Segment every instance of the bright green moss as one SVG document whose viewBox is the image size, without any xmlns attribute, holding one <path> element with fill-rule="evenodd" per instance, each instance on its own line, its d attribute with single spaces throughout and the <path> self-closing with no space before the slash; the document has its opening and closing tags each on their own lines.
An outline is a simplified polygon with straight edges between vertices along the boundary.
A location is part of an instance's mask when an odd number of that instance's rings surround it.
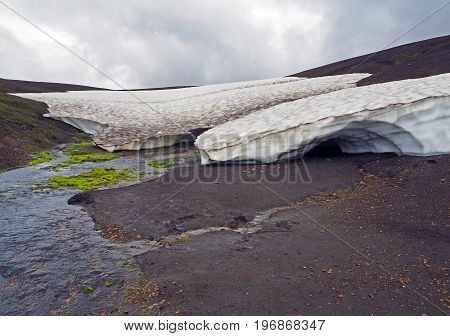
<svg viewBox="0 0 450 336">
<path fill-rule="evenodd" d="M 172 166 L 177 163 L 178 159 L 179 158 L 170 158 L 166 159 L 153 161 L 149 161 L 148 164 L 149 165 L 154 168 L 162 169 L 166 169 L 171 167 Z"/>
<path fill-rule="evenodd" d="M 63 151 L 64 154 L 71 157 L 56 165 L 49 167 L 51 170 L 56 172 L 60 171 L 60 168 L 64 168 L 69 166 L 73 164 L 81 164 L 85 162 L 96 162 L 107 161 L 115 159 L 119 157 L 119 155 L 106 153 L 99 149 L 94 146 L 91 141 L 83 141 L 85 142 L 76 143 L 68 145 Z"/>
<path fill-rule="evenodd" d="M 95 147 L 91 141 L 85 141 L 78 143 L 74 143 L 67 146 L 63 151 L 64 154 L 70 156 L 76 155 L 91 154 L 98 152 L 100 151 Z"/>
<path fill-rule="evenodd" d="M 88 294 L 93 292 L 94 290 L 94 288 L 92 287 L 85 287 L 83 291 L 84 291 L 85 294 Z"/>
<path fill-rule="evenodd" d="M 41 151 L 43 152 L 39 152 L 30 162 L 29 160 L 28 166 L 35 166 L 42 163 L 51 161 L 53 160 L 53 156 L 48 152 L 47 152 Z"/>
<path fill-rule="evenodd" d="M 114 154 L 75 154 L 77 155 L 73 155 L 69 158 L 63 161 L 63 164 L 80 164 L 86 162 L 94 162 L 107 161 L 115 159 L 119 157 L 118 155 Z"/>
<path fill-rule="evenodd" d="M 106 280 L 108 281 L 104 281 L 104 286 L 106 287 L 110 287 L 114 285 L 114 281 L 110 281 Z"/>
<path fill-rule="evenodd" d="M 114 168 L 96 168 L 88 172 L 79 175 L 71 176 L 54 176 L 49 178 L 47 184 L 35 185 L 34 190 L 46 188 L 56 189 L 60 187 L 67 187 L 80 190 L 91 190 L 113 185 L 122 181 L 130 181 L 136 179 L 136 174 L 130 169 L 117 170 Z"/>
</svg>

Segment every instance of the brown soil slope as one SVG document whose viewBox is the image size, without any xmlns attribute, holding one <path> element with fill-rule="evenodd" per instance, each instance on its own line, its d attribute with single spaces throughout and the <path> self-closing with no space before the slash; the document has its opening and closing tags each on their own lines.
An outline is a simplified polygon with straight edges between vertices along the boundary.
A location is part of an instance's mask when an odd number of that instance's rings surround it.
<svg viewBox="0 0 450 336">
<path fill-rule="evenodd" d="M 371 77 L 364 79 L 357 84 L 360 86 L 407 79 L 420 78 L 450 72 L 450 36 L 445 36 L 400 46 L 381 51 L 377 53 L 365 55 L 345 60 L 313 69 L 297 73 L 291 76 L 304 77 L 318 77 L 344 74 L 349 73 L 369 73 L 373 74 Z"/>
</svg>

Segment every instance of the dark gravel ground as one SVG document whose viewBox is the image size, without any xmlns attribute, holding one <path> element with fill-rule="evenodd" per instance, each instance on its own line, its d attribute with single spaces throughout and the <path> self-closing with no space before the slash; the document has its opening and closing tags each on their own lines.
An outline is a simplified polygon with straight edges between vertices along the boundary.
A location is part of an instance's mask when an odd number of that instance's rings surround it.
<svg viewBox="0 0 450 336">
<path fill-rule="evenodd" d="M 359 165 L 373 156 L 326 157 L 312 158 L 305 161 L 265 165 L 215 165 L 205 166 L 197 165 L 173 168 L 169 173 L 158 179 L 123 188 L 81 193 L 70 200 L 72 204 L 83 203 L 101 230 L 105 230 L 112 226 L 128 232 L 127 238 L 162 239 L 168 235 L 179 234 L 185 231 L 219 226 L 244 227 L 249 224 L 258 212 L 285 205 L 289 202 L 302 200 L 319 192 L 330 192 L 336 189 L 347 188 L 360 179 Z"/>
<path fill-rule="evenodd" d="M 262 209 L 291 203 L 292 208 L 274 213 L 258 233 L 244 234 L 227 231 L 213 232 L 180 240 L 136 257 L 145 277 L 159 285 L 158 308 L 161 314 L 220 315 L 447 315 L 449 310 L 448 273 L 450 246 L 448 211 L 449 198 L 448 178 L 449 156 L 417 157 L 394 157 L 390 155 L 360 155 L 352 156 L 309 158 L 306 163 L 313 178 L 311 184 L 274 184 L 270 186 L 278 195 L 256 187 L 259 183 L 242 185 L 234 183 L 203 184 L 194 182 L 187 187 L 182 195 L 172 197 L 173 202 L 160 203 L 154 219 L 171 212 L 175 217 L 182 214 L 199 213 L 206 209 L 217 217 L 201 216 L 178 220 L 178 226 L 183 227 L 185 221 L 202 227 L 212 224 L 216 217 L 221 222 L 238 212 L 248 217 Z M 156 198 L 171 195 L 173 186 L 170 182 L 163 185 L 156 181 L 122 189 L 89 193 L 89 210 L 97 219 L 107 215 L 129 230 L 134 228 L 145 234 L 145 226 L 151 227 L 150 218 L 143 217 L 141 222 L 132 219 L 135 211 L 151 208 Z"/>
</svg>

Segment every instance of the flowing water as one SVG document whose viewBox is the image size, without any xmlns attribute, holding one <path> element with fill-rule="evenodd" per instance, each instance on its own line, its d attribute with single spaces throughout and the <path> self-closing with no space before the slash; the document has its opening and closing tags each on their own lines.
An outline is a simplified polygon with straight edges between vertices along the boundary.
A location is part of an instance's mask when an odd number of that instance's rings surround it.
<svg viewBox="0 0 450 336">
<path fill-rule="evenodd" d="M 132 256 L 143 252 L 146 246 L 138 242 L 124 244 L 112 242 L 103 238 L 95 231 L 93 221 L 81 207 L 67 204 L 67 200 L 80 191 L 63 188 L 49 191 L 31 189 L 36 183 L 44 183 L 51 175 L 76 175 L 96 167 L 138 168 L 149 170 L 141 156 L 138 161 L 135 156 L 123 157 L 107 162 L 73 165 L 58 172 L 53 172 L 47 168 L 67 158 L 60 150 L 54 152 L 56 159 L 51 162 L 32 167 L 26 167 L 0 173 L 0 315 L 109 314 L 122 299 L 121 293 L 128 280 L 135 275 L 130 270 Z M 156 173 L 146 175 L 154 178 Z"/>
</svg>

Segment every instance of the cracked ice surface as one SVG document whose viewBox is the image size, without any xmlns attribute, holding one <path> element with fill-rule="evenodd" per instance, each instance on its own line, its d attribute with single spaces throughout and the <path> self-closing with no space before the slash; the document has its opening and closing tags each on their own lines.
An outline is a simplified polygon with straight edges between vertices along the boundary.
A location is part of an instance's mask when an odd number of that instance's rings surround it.
<svg viewBox="0 0 450 336">
<path fill-rule="evenodd" d="M 63 121 L 94 135 L 93 140 L 99 146 L 110 151 L 121 149 L 133 150 L 171 145 L 193 130 L 213 127 L 219 124 L 242 117 L 256 111 L 294 100 L 356 86 L 358 81 L 369 76 L 369 74 L 350 74 L 311 79 L 297 78 L 280 78 L 247 82 L 220 84 L 192 88 L 157 91 L 92 91 L 57 93 L 41 93 L 17 94 L 22 97 L 45 102 L 49 107 L 49 112 L 46 116 Z"/>
<path fill-rule="evenodd" d="M 219 125 L 198 137 L 196 143 L 202 154 L 202 162 L 234 160 L 255 160 L 270 162 L 303 154 L 322 142 L 333 140 L 345 152 L 351 153 L 372 152 L 392 152 L 400 154 L 427 155 L 450 152 L 450 73 L 426 78 L 407 80 L 347 89 L 310 97 L 274 106 Z"/>
</svg>

